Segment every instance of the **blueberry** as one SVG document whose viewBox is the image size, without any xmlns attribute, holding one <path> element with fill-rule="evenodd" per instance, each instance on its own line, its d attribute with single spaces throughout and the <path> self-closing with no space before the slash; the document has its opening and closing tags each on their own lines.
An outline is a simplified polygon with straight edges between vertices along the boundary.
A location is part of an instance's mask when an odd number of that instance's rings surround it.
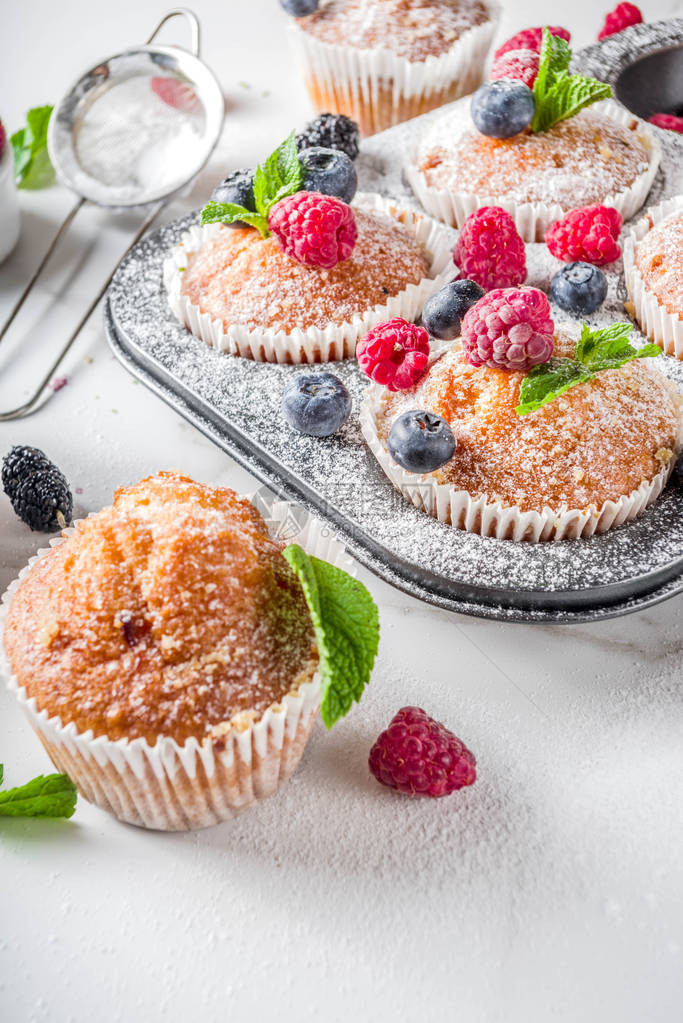
<svg viewBox="0 0 683 1023">
<path fill-rule="evenodd" d="M 282 8 L 289 14 L 295 17 L 302 17 L 314 13 L 318 7 L 319 0 L 280 0 Z"/>
<path fill-rule="evenodd" d="M 351 202 L 357 190 L 357 174 L 352 160 L 344 153 L 338 150 L 319 147 L 309 147 L 298 154 L 303 173 L 303 189 L 309 191 L 317 191 L 340 199 L 347 203 Z"/>
<path fill-rule="evenodd" d="M 317 373 L 300 373 L 291 380 L 284 392 L 282 402 L 282 412 L 290 426 L 302 433 L 320 437 L 330 436 L 342 426 L 349 416 L 351 409 L 351 399 L 348 391 L 342 382 L 333 374 L 326 372 Z"/>
<path fill-rule="evenodd" d="M 550 286 L 550 297 L 563 310 L 578 317 L 592 313 L 600 307 L 606 296 L 608 286 L 606 276 L 600 268 L 585 262 L 573 262 L 565 265 L 552 279 Z"/>
<path fill-rule="evenodd" d="M 422 324 L 431 336 L 440 340 L 452 340 L 460 335 L 461 321 L 467 311 L 486 294 L 481 286 L 470 280 L 458 280 L 450 283 L 428 299 L 423 308 L 422 315 Z"/>
<path fill-rule="evenodd" d="M 502 139 L 511 137 L 519 133 L 529 126 L 534 116 L 535 108 L 533 93 L 525 84 L 517 80 L 501 79 L 484 84 L 474 93 L 471 103 L 471 115 L 475 125 L 482 134 L 492 138 Z"/>
<path fill-rule="evenodd" d="M 420 474 L 433 471 L 446 463 L 452 456 L 456 447 L 456 440 L 448 423 L 441 416 L 425 411 L 409 411 L 399 416 L 392 425 L 388 440 L 389 453 L 399 465 L 411 472 Z"/>
<path fill-rule="evenodd" d="M 253 192 L 254 171 L 250 169 L 240 169 L 232 172 L 213 190 L 211 198 L 218 203 L 229 203 L 238 205 L 252 212 L 256 210 Z M 245 222 L 237 221 L 228 226 L 235 227 L 246 227 Z"/>
</svg>

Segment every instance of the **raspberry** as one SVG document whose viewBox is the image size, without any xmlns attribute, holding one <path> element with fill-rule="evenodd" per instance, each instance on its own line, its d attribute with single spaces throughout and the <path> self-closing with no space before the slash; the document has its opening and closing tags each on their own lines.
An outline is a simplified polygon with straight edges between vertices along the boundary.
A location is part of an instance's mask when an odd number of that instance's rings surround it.
<svg viewBox="0 0 683 1023">
<path fill-rule="evenodd" d="M 273 206 L 268 216 L 268 225 L 284 252 L 298 262 L 308 266 L 330 269 L 351 256 L 358 236 L 354 213 L 351 207 L 339 199 L 319 193 L 302 191 L 280 201 Z"/>
<path fill-rule="evenodd" d="M 537 76 L 539 65 L 539 55 L 538 51 L 527 49 L 507 51 L 494 61 L 489 74 L 490 80 L 505 79 L 517 79 L 522 81 L 528 88 L 532 89 Z"/>
<path fill-rule="evenodd" d="M 421 795 L 441 798 L 476 781 L 476 762 L 474 756 L 454 734 L 419 708 L 407 706 L 400 709 L 388 726 L 378 737 L 369 754 L 369 770 L 380 783 L 412 796 Z"/>
<path fill-rule="evenodd" d="M 659 128 L 676 132 L 683 133 L 683 118 L 672 114 L 664 113 L 656 113 L 648 118 L 648 121 Z M 1 139 L 0 140 L 0 155 L 2 150 Z"/>
<path fill-rule="evenodd" d="M 627 2 L 617 4 L 615 9 L 606 16 L 604 25 L 598 37 L 599 41 L 618 33 L 630 26 L 643 22 L 643 17 L 641 12 L 637 6 Z"/>
<path fill-rule="evenodd" d="M 1 159 L 5 148 L 6 140 L 6 135 L 4 127 L 0 120 L 0 159 Z"/>
<path fill-rule="evenodd" d="M 163 102 L 177 110 L 187 113 L 197 112 L 200 108 L 200 102 L 196 94 L 189 85 L 173 77 L 153 77 L 150 81 L 150 86 L 152 90 Z"/>
<path fill-rule="evenodd" d="M 406 390 L 416 384 L 426 372 L 430 350 L 428 333 L 424 328 L 410 323 L 398 317 L 374 327 L 355 349 L 359 366 L 367 376 L 375 382 L 386 387 L 391 391 Z"/>
<path fill-rule="evenodd" d="M 553 36 L 561 37 L 569 44 L 571 37 L 570 32 L 559 26 L 540 26 L 521 31 L 502 44 L 494 54 L 494 61 L 507 51 L 528 49 L 540 53 L 543 27 L 547 27 Z"/>
<path fill-rule="evenodd" d="M 526 371 L 535 365 L 547 362 L 552 355 L 554 346 L 554 325 L 550 313 L 550 305 L 544 293 L 535 288 L 492 290 L 465 314 L 462 324 L 461 339 L 466 358 L 471 365 L 519 371 Z"/>
<path fill-rule="evenodd" d="M 516 228 L 512 216 L 501 207 L 481 207 L 470 215 L 464 223 L 453 251 L 453 259 L 460 271 L 458 279 L 470 279 L 486 289 L 516 286 L 523 283 L 527 275 L 524 243 Z"/>
<path fill-rule="evenodd" d="M 565 262 L 578 261 L 588 262 L 598 266 L 613 262 L 620 256 L 621 250 L 617 243 L 623 219 L 616 209 L 599 205 L 573 209 L 550 227 L 546 234 L 546 241 L 548 248 L 553 255 Z"/>
</svg>

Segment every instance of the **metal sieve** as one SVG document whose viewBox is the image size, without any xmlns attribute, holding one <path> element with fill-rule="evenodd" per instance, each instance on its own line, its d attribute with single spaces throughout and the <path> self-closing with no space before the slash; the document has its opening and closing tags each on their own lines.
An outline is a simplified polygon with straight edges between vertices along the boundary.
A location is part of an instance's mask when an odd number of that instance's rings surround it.
<svg viewBox="0 0 683 1023">
<path fill-rule="evenodd" d="M 75 82 L 53 111 L 48 132 L 48 151 L 60 182 L 79 195 L 0 331 L 1 342 L 78 211 L 88 202 L 117 211 L 139 207 L 146 215 L 128 250 L 137 243 L 166 204 L 187 188 L 208 160 L 218 140 L 224 119 L 224 98 L 215 76 L 199 58 L 200 29 L 197 17 L 184 7 L 170 10 L 157 25 L 145 45 L 129 48 L 93 66 Z M 113 270 L 33 394 L 23 405 L 0 414 L 0 422 L 24 417 L 34 411 L 47 385 L 112 281 Z M 164 23 L 177 16 L 185 18 L 191 31 L 191 49 L 152 44 Z"/>
</svg>

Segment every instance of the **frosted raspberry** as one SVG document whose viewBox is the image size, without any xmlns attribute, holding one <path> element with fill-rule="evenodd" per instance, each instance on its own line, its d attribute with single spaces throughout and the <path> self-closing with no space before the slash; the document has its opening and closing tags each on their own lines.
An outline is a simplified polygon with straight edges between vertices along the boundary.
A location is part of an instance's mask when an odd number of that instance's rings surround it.
<svg viewBox="0 0 683 1023">
<path fill-rule="evenodd" d="M 539 63 L 539 51 L 528 49 L 507 51 L 494 61 L 489 74 L 490 80 L 505 79 L 519 79 L 529 88 L 533 88 L 538 73 Z"/>
<path fill-rule="evenodd" d="M 474 756 L 454 734 L 417 707 L 403 707 L 394 717 L 386 730 L 379 735 L 369 754 L 369 769 L 380 783 L 412 796 L 442 797 L 474 783 L 476 779 L 476 762 Z"/>
<path fill-rule="evenodd" d="M 300 263 L 310 266 L 330 269 L 351 256 L 358 236 L 354 213 L 350 206 L 339 199 L 316 192 L 302 191 L 280 201 L 273 206 L 269 214 L 268 225 L 286 254 Z"/>
<path fill-rule="evenodd" d="M 626 2 L 618 3 L 615 9 L 606 16 L 604 25 L 598 37 L 599 41 L 618 33 L 631 26 L 643 22 L 643 17 L 641 12 L 638 7 L 633 4 Z"/>
<path fill-rule="evenodd" d="M 356 355 L 359 366 L 374 382 L 387 387 L 390 391 L 407 390 L 419 381 L 427 369 L 430 348 L 428 332 L 422 327 L 417 326 L 397 317 L 374 328 L 357 346 Z"/>
<path fill-rule="evenodd" d="M 600 266 L 614 261 L 619 258 L 621 251 L 617 244 L 622 224 L 622 218 L 616 209 L 599 205 L 573 209 L 550 227 L 546 234 L 546 241 L 548 248 L 553 255 L 565 262 L 581 261 Z"/>
<path fill-rule="evenodd" d="M 513 218 L 508 212 L 499 207 L 481 207 L 470 215 L 464 223 L 453 251 L 453 259 L 460 271 L 458 279 L 470 279 L 486 289 L 515 286 L 523 283 L 527 275 L 524 243 L 516 228 Z"/>
<path fill-rule="evenodd" d="M 506 41 L 495 51 L 494 60 L 498 59 L 501 55 L 509 51 L 526 49 L 533 50 L 540 53 L 542 38 L 543 27 L 547 27 L 552 35 L 560 37 L 569 43 L 571 39 L 571 33 L 561 26 L 538 26 L 521 31 Z"/>
<path fill-rule="evenodd" d="M 467 312 L 462 322 L 461 339 L 466 358 L 471 365 L 519 371 L 526 371 L 535 365 L 547 362 L 554 352 L 554 324 L 550 314 L 550 305 L 544 293 L 534 288 L 492 290 Z"/>
<path fill-rule="evenodd" d="M 150 87 L 161 100 L 169 106 L 186 113 L 193 113 L 200 110 L 200 102 L 195 92 L 190 86 L 176 78 L 157 76 L 150 79 Z"/>
<path fill-rule="evenodd" d="M 649 122 L 662 129 L 669 130 L 683 134 L 683 118 L 672 114 L 664 113 L 657 113 L 648 118 Z M 0 144 L 0 153 L 3 150 Z"/>
</svg>

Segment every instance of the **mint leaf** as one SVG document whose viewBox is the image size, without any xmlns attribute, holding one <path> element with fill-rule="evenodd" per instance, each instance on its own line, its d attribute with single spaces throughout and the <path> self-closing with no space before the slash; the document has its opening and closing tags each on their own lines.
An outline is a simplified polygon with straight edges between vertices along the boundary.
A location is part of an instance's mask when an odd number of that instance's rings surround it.
<svg viewBox="0 0 683 1023">
<path fill-rule="evenodd" d="M 588 381 L 598 373 L 610 369 L 616 369 L 633 359 L 659 356 L 662 352 L 657 345 L 649 344 L 637 350 L 628 342 L 633 326 L 628 323 L 618 323 L 606 328 L 593 330 L 583 323 L 581 337 L 574 352 L 574 358 L 552 358 L 545 363 L 532 368 L 522 382 L 520 390 L 520 402 L 516 409 L 518 415 L 525 415 L 548 403 L 578 384 Z"/>
<path fill-rule="evenodd" d="M 337 720 L 348 712 L 354 700 L 358 702 L 368 681 L 378 648 L 379 636 L 378 609 L 366 587 L 342 570 L 307 554 L 299 545 L 293 544 L 285 548 L 283 554 L 299 578 L 307 601 L 318 644 L 322 693 L 321 715 L 326 727 L 331 728 Z"/>
<path fill-rule="evenodd" d="M 211 201 L 201 210 L 201 221 L 202 225 L 220 222 L 230 224 L 238 221 L 246 223 L 258 229 L 264 239 L 269 234 L 267 220 L 262 216 L 236 204 L 226 203 L 219 203 Z"/>
<path fill-rule="evenodd" d="M 580 75 L 568 74 L 572 51 L 564 39 L 552 35 L 548 29 L 544 27 L 538 74 L 533 89 L 535 104 L 535 112 L 530 129 L 535 133 L 547 130 L 561 121 L 570 118 L 589 105 L 612 96 L 611 86 L 595 79 Z"/>
<path fill-rule="evenodd" d="M 294 194 L 300 190 L 303 179 L 302 169 L 299 160 L 294 131 L 288 137 L 267 159 L 264 164 L 257 167 L 254 180 L 254 194 L 256 209 L 266 218 L 273 205 L 282 199 Z"/>
<path fill-rule="evenodd" d="M 0 793 L 0 816 L 48 818 L 70 818 L 75 810 L 77 795 L 76 787 L 65 774 L 53 774 L 48 776 L 39 776 L 23 786 L 5 791 Z M 0 769 L 0 783 L 3 777 Z"/>
<path fill-rule="evenodd" d="M 47 150 L 47 130 L 53 107 L 48 105 L 34 108 L 27 113 L 26 126 L 13 134 L 10 140 L 14 151 L 15 177 L 19 188 L 34 189 L 45 187 L 53 182 L 55 174 Z"/>
</svg>

